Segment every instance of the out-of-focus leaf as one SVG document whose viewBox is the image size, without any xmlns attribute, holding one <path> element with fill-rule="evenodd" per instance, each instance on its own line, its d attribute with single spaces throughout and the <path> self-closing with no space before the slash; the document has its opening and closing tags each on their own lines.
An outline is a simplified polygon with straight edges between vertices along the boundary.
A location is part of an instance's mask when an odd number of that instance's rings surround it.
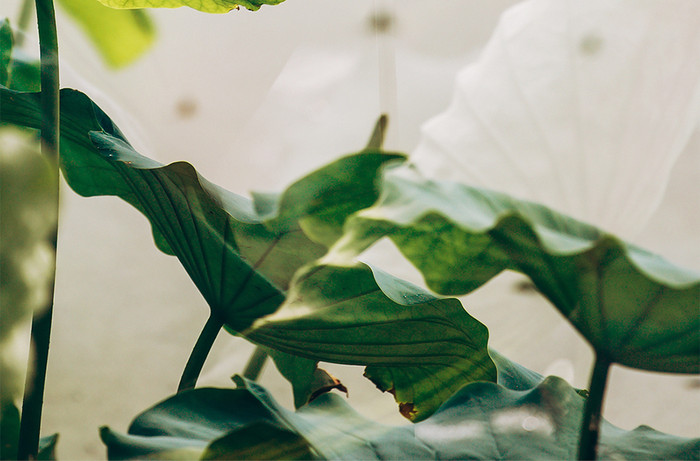
<svg viewBox="0 0 700 461">
<path fill-rule="evenodd" d="M 10 23 L 6 18 L 0 21 L 0 85 L 14 90 L 25 91 L 39 91 L 40 87 L 40 61 L 27 56 L 20 50 L 14 47 L 14 39 Z"/>
<path fill-rule="evenodd" d="M 93 43 L 107 63 L 114 67 L 122 67 L 131 63 L 144 53 L 153 43 L 155 39 L 155 26 L 146 12 L 141 10 L 118 10 L 105 6 L 97 0 L 57 0 L 63 8 L 80 26 Z"/>
<path fill-rule="evenodd" d="M 505 12 L 478 60 L 463 69 L 457 77 L 453 100 L 447 110 L 424 124 L 422 139 L 411 158 L 429 176 L 500 191 L 521 199 L 537 202 L 625 238 L 631 238 L 641 229 L 660 202 L 672 167 L 698 125 L 700 115 L 700 30 L 697 25 L 700 14 L 700 2 L 692 0 L 665 1 L 588 1 L 524 0 Z"/>
<path fill-rule="evenodd" d="M 503 194 L 452 183 L 427 180 L 410 168 L 395 168 L 385 175 L 382 199 L 375 205 L 354 215 L 346 225 L 348 233 L 331 251 L 339 261 L 351 258 L 382 236 L 389 236 L 404 254 L 424 275 L 429 286 L 439 293 L 451 295 L 467 293 L 480 286 L 503 269 L 512 268 L 529 276 L 537 287 L 588 340 L 599 354 L 615 362 L 635 368 L 653 371 L 692 373 L 700 372 L 700 312 L 697 307 L 700 296 L 700 277 L 697 273 L 677 267 L 660 257 L 622 241 L 591 226 L 560 214 L 540 205 L 517 200 Z"/>
<path fill-rule="evenodd" d="M 8 72 L 11 62 L 11 58 L 13 46 L 13 37 L 9 21 L 4 17 L 0 22 L 0 84 L 7 87 Z"/>
<path fill-rule="evenodd" d="M 19 424 L 17 405 L 21 399 L 27 367 L 29 336 L 29 327 L 33 313 L 47 306 L 53 285 L 53 264 L 55 257 L 55 249 L 50 240 L 55 231 L 57 217 L 56 178 L 48 161 L 40 155 L 38 141 L 31 134 L 14 127 L 0 125 L 0 344 L 0 425 L 2 429 L 0 448 L 1 459 L 9 459 L 16 455 Z"/>
<path fill-rule="evenodd" d="M 114 8 L 124 8 L 128 9 L 139 8 L 176 8 L 186 6 L 201 11 L 209 13 L 226 13 L 234 9 L 242 7 L 252 11 L 257 11 L 262 5 L 276 5 L 281 3 L 285 0 L 98 0 L 105 5 Z"/>
<path fill-rule="evenodd" d="M 496 369 L 488 354 L 487 347 L 488 333 L 486 327 L 467 314 L 458 300 L 437 298 L 403 281 L 365 265 L 337 266 L 326 262 L 307 268 L 296 277 L 285 302 L 276 313 L 259 321 L 248 335 L 252 338 L 288 353 L 330 362 L 367 366 L 365 374 L 379 389 L 393 393 L 403 415 L 414 421 L 422 420 L 431 414 L 457 390 L 467 383 L 475 381 L 496 381 Z"/>
<path fill-rule="evenodd" d="M 551 376 L 534 388 L 522 391 L 511 390 L 493 383 L 473 383 L 462 388 L 430 418 L 411 426 L 391 426 L 377 423 L 356 413 L 340 395 L 324 394 L 295 412 L 282 408 L 261 386 L 238 379 L 239 388 L 231 390 L 215 389 L 196 389 L 170 398 L 143 413 L 134 420 L 127 436 L 103 427 L 102 437 L 107 446 L 109 459 L 141 459 L 145 458 L 194 459 L 204 453 L 216 451 L 219 459 L 245 459 L 254 444 L 256 458 L 267 459 L 273 454 L 287 454 L 287 458 L 358 459 L 413 459 L 417 460 L 472 459 L 494 460 L 517 459 L 576 459 L 577 437 L 584 400 L 566 381 Z M 700 448 L 700 440 L 667 435 L 643 426 L 629 432 L 603 422 L 600 459 L 695 459 Z"/>
<path fill-rule="evenodd" d="M 13 460 L 17 459 L 18 444 L 20 425 L 20 413 L 16 404 L 4 395 L 0 396 L 0 434 L 3 434 L 0 438 L 0 459 L 5 460 Z M 4 367 L 3 365 L 3 373 L 5 373 Z"/>
</svg>

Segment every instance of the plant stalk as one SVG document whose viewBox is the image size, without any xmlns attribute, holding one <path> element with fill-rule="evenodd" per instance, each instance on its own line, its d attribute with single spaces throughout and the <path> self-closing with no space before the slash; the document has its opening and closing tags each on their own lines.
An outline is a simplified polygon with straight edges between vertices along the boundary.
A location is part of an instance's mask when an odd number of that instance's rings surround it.
<svg viewBox="0 0 700 461">
<path fill-rule="evenodd" d="M 585 403 L 580 435 L 578 457 L 579 460 L 595 460 L 597 456 L 600 429 L 602 420 L 602 409 L 609 370 L 612 363 L 607 357 L 602 357 L 596 354 L 594 367 L 589 387 L 589 395 Z"/>
<path fill-rule="evenodd" d="M 223 326 L 223 322 L 214 315 L 211 315 L 205 324 L 197 340 L 184 369 L 179 383 L 177 393 L 194 388 L 201 372 L 206 359 L 209 354 L 219 332 Z"/>
<path fill-rule="evenodd" d="M 41 68 L 41 93 L 40 97 L 41 111 L 41 153 L 51 161 L 56 176 L 55 207 L 56 216 L 58 215 L 59 137 L 60 136 L 58 46 L 54 6 L 52 0 L 36 0 L 36 6 L 39 35 Z M 53 295 L 56 269 L 54 260 L 51 294 L 47 307 L 36 313 L 32 319 L 30 357 L 34 358 L 33 371 L 28 371 L 23 401 L 18 448 L 18 459 L 36 459 L 38 452 L 49 349 L 54 299 Z M 55 251 L 57 244 L 58 220 L 51 238 L 51 243 Z"/>
<path fill-rule="evenodd" d="M 268 356 L 264 349 L 258 346 L 257 345 L 248 361 L 244 370 L 242 376 L 250 380 L 255 381 L 259 378 Z"/>
</svg>

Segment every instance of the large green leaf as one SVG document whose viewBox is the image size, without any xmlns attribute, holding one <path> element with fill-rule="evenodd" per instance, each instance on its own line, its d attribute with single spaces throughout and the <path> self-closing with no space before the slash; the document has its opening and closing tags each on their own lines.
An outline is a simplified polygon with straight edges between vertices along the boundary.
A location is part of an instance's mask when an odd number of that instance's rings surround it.
<svg viewBox="0 0 700 461">
<path fill-rule="evenodd" d="M 132 62 L 144 53 L 153 44 L 155 37 L 155 28 L 148 14 L 142 10 L 118 10 L 105 6 L 97 0 L 58 0 L 58 2 L 69 15 L 73 17 L 93 43 L 107 63 L 114 67 L 122 67 Z"/>
<path fill-rule="evenodd" d="M 511 390 L 493 383 L 473 383 L 461 389 L 430 418 L 411 426 L 391 426 L 378 423 L 358 414 L 339 395 L 325 394 L 295 412 L 284 409 L 260 386 L 237 378 L 238 389 L 196 389 L 170 398 L 143 413 L 134 420 L 127 434 L 119 434 L 106 427 L 100 431 L 110 459 L 158 458 L 177 459 L 211 459 L 210 453 L 216 453 L 218 459 L 247 459 L 253 445 L 256 459 L 272 459 L 286 453 L 287 458 L 360 459 L 499 459 L 576 459 L 578 428 L 584 400 L 563 380 L 551 376 L 534 388 L 522 391 Z M 700 440 L 670 436 L 643 426 L 628 432 L 604 422 L 600 452 L 601 459 L 695 459 L 700 448 Z"/>
<path fill-rule="evenodd" d="M 186 6 L 201 11 L 209 13 L 226 13 L 232 10 L 241 7 L 254 11 L 259 9 L 263 5 L 274 5 L 282 3 L 285 0 L 98 0 L 105 5 L 114 8 L 176 8 Z"/>
<path fill-rule="evenodd" d="M 292 185 L 279 199 L 276 217 L 265 222 L 251 209 L 252 204 L 205 181 L 188 164 L 180 163 L 162 167 L 134 152 L 126 142 L 113 136 L 93 133 L 91 138 L 106 161 L 120 176 L 109 177 L 102 169 L 74 171 L 70 184 L 79 191 L 80 181 L 99 181 L 101 189 L 119 196 L 140 209 L 151 221 L 162 249 L 177 255 L 207 300 L 214 314 L 223 318 L 228 328 L 268 347 L 308 359 L 368 365 L 367 375 L 383 390 L 390 390 L 395 394 L 403 414 L 417 421 L 430 414 L 465 382 L 495 379 L 495 369 L 486 352 L 487 333 L 485 327 L 469 317 L 456 300 L 437 300 L 389 277 L 368 270 L 316 272 L 317 277 L 306 284 L 312 288 L 324 283 L 323 294 L 328 296 L 334 287 L 342 289 L 329 299 L 337 307 L 332 312 L 322 306 L 311 327 L 294 324 L 283 314 L 285 329 L 278 323 L 254 332 L 246 330 L 254 319 L 273 313 L 282 301 L 287 284 L 297 268 L 324 252 L 300 231 L 299 220 L 324 223 L 321 241 L 332 242 L 344 220 L 336 218 L 373 203 L 377 196 L 374 179 L 381 164 L 397 157 L 391 154 L 365 153 L 339 160 Z M 333 324 L 335 329 L 312 338 L 307 331 L 320 329 L 315 322 Z M 340 328 L 355 341 L 349 348 L 340 335 Z M 308 297 L 308 292 L 301 288 L 291 294 L 291 298 Z M 407 303 L 421 303 L 408 310 L 389 298 Z M 447 336 L 443 330 L 446 325 L 454 325 L 455 332 Z M 315 347 L 314 340 L 331 343 L 325 347 Z M 423 360 L 416 360 L 415 352 L 426 355 Z M 338 316 L 340 305 L 349 315 Z M 374 279 L 384 280 L 381 290 Z M 357 335 L 358 322 L 365 325 Z M 399 338 L 396 330 L 403 331 L 404 338 Z M 274 210 L 267 201 L 263 208 Z M 294 327 L 296 336 L 289 333 Z"/>
<path fill-rule="evenodd" d="M 458 300 L 438 298 L 407 283 L 363 264 L 346 267 L 322 263 L 304 270 L 296 277 L 285 303 L 276 313 L 259 321 L 253 331 L 248 332 L 249 337 L 288 353 L 330 362 L 367 366 L 365 373 L 380 389 L 394 394 L 402 414 L 411 420 L 418 421 L 430 415 L 457 390 L 470 381 L 496 381 L 496 369 L 487 352 L 488 331 L 483 325 L 468 315 Z"/>
<path fill-rule="evenodd" d="M 50 300 L 53 287 L 53 267 L 55 256 L 55 248 L 51 240 L 56 228 L 57 213 L 56 178 L 48 161 L 40 155 L 38 140 L 30 134 L 15 127 L 0 126 L 0 345 L 0 459 L 16 458 L 19 417 L 17 405 L 21 400 L 28 360 L 26 345 L 29 339 L 29 327 L 33 313 L 46 307 Z"/>
<path fill-rule="evenodd" d="M 398 168 L 386 174 L 382 198 L 376 205 L 357 214 L 346 225 L 348 233 L 331 251 L 340 259 L 349 259 L 382 236 L 389 236 L 406 256 L 424 275 L 429 286 L 439 293 L 452 295 L 467 293 L 483 284 L 503 269 L 510 268 L 518 270 L 529 276 L 538 288 L 573 324 L 590 342 L 599 354 L 614 362 L 643 370 L 691 373 L 700 372 L 700 275 L 677 267 L 662 258 L 540 205 L 516 200 L 503 194 L 452 183 L 426 180 L 411 168 Z"/>
<path fill-rule="evenodd" d="M 242 332 L 259 344 L 307 359 L 369 365 L 367 374 L 382 390 L 394 392 L 403 414 L 417 420 L 424 419 L 466 382 L 495 379 L 495 369 L 486 351 L 487 331 L 482 325 L 470 317 L 456 300 L 440 300 L 368 267 L 332 267 L 308 272 L 290 299 L 297 302 L 300 292 L 307 302 L 310 292 L 324 286 L 313 316 L 287 318 L 289 310 L 299 312 L 290 302 L 282 316 L 268 320 L 268 327 L 252 332 L 246 330 L 255 319 L 273 313 L 284 299 L 284 290 L 296 269 L 321 255 L 326 250 L 302 234 L 300 224 L 317 240 L 329 245 L 341 235 L 342 225 L 348 215 L 372 204 L 378 196 L 376 178 L 381 165 L 402 157 L 370 151 L 338 160 L 293 184 L 280 196 L 258 195 L 254 204 L 206 182 L 186 162 L 163 166 L 137 154 L 112 125 L 94 118 L 90 124 L 72 119 L 80 104 L 87 105 L 90 101 L 76 93 L 66 93 L 64 116 L 74 123 L 66 126 L 72 138 L 98 124 L 113 134 L 95 131 L 90 135 L 97 151 L 81 139 L 63 153 L 64 172 L 70 185 L 81 195 L 116 194 L 143 212 L 152 222 L 156 242 L 163 251 L 177 255 L 216 315 L 221 317 L 231 331 Z M 285 365 L 276 356 L 280 368 L 298 389 L 305 389 L 314 369 L 308 361 L 288 358 Z M 328 343 L 323 347 L 309 342 L 308 322 L 333 324 L 336 330 L 319 331 L 316 340 Z M 341 303 L 327 310 L 323 304 L 334 289 L 335 300 Z M 305 402 L 306 392 L 296 390 L 296 404 Z M 354 335 L 359 323 L 366 323 L 361 336 Z M 364 347 L 347 345 L 348 336 Z M 279 320 L 284 319 L 284 330 L 278 335 Z M 412 355 L 417 352 L 425 356 L 417 362 Z M 341 328 L 347 338 L 339 342 Z M 347 310 L 344 316 L 337 315 L 341 308 Z M 100 113 L 93 104 L 90 111 Z M 450 327 L 448 336 L 442 329 Z"/>
<path fill-rule="evenodd" d="M 136 153 L 105 114 L 84 95 L 74 91 L 63 91 L 62 96 L 62 160 L 65 177 L 73 189 L 82 195 L 117 195 L 133 205 L 150 219 L 157 246 L 165 252 L 177 256 L 209 304 L 213 314 L 222 320 L 230 331 L 241 333 L 256 319 L 273 312 L 281 303 L 292 275 L 302 265 L 322 255 L 326 247 L 312 241 L 301 231 L 300 221 L 308 227 L 323 222 L 323 232 L 309 232 L 328 245 L 340 234 L 344 216 L 372 204 L 379 194 L 376 179 L 383 164 L 403 157 L 399 155 L 368 150 L 341 159 L 296 182 L 280 195 L 258 194 L 255 203 L 226 191 L 206 181 L 189 164 L 181 162 L 163 166 Z M 1 89 L 4 105 L 3 120 L 32 127 L 38 126 L 38 97 Z M 313 376 L 313 362 L 273 354 L 274 358 L 297 388 L 307 388 Z M 305 402 L 297 390 L 297 403 Z M 334 219 L 323 219 L 331 214 Z M 274 348 L 275 344 L 263 344 Z"/>
<path fill-rule="evenodd" d="M 222 317 L 233 330 L 240 331 L 248 327 L 259 316 L 273 312 L 283 299 L 282 290 L 297 267 L 323 253 L 324 248 L 309 241 L 299 229 L 288 229 L 283 233 L 272 233 L 261 224 L 250 200 L 232 194 L 202 179 L 188 163 L 180 162 L 164 167 L 136 153 L 105 114 L 84 95 L 76 91 L 62 90 L 62 166 L 67 181 L 80 195 L 118 195 L 144 213 L 151 221 L 156 242 L 159 248 L 168 254 L 176 254 L 209 304 L 214 314 Z M 2 120 L 37 128 L 39 118 L 37 95 L 2 90 Z"/>
</svg>

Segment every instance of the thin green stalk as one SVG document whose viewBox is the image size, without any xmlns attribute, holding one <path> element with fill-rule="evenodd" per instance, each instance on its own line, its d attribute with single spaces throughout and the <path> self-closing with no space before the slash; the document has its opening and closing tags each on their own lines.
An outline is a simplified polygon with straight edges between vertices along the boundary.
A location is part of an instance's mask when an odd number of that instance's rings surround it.
<svg viewBox="0 0 700 461">
<path fill-rule="evenodd" d="M 596 355 L 594 367 L 589 387 L 589 395 L 585 403 L 580 435 L 578 457 L 579 460 L 595 460 L 597 456 L 600 429 L 602 418 L 602 409 L 609 370 L 612 363 L 608 358 Z"/>
<path fill-rule="evenodd" d="M 269 355 L 260 347 L 256 347 L 248 361 L 244 370 L 242 374 L 245 378 L 255 381 L 259 378 L 266 361 Z"/>
<path fill-rule="evenodd" d="M 41 152 L 53 162 L 55 174 L 58 179 L 59 147 L 59 91 L 58 46 L 53 0 L 36 0 L 37 19 L 39 32 L 41 69 Z M 35 459 L 38 453 L 46 374 L 48 359 L 53 307 L 53 285 L 51 297 L 46 308 L 37 313 L 33 318 L 31 331 L 32 345 L 30 353 L 35 360 L 33 371 L 28 373 L 23 402 L 18 449 L 18 459 Z M 50 240 L 55 250 L 57 243 L 57 225 Z M 56 203 L 55 210 L 58 214 L 58 180 L 56 180 Z M 54 263 L 52 280 L 55 280 L 55 265 Z"/>
<path fill-rule="evenodd" d="M 198 338 L 187 362 L 179 383 L 177 393 L 194 388 L 201 372 L 202 368 L 219 332 L 223 326 L 223 322 L 215 316 L 211 315 L 204 326 Z"/>
</svg>

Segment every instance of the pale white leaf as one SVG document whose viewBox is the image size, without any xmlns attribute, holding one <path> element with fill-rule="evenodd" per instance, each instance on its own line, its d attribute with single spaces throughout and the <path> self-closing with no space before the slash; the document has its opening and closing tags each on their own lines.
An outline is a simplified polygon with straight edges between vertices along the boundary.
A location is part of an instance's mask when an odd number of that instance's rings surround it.
<svg viewBox="0 0 700 461">
<path fill-rule="evenodd" d="M 662 197 L 671 168 L 700 120 L 700 2 L 692 0 L 590 0 L 530 0 L 507 10 L 479 59 L 459 73 L 452 102 L 447 111 L 425 123 L 422 138 L 411 159 L 428 175 L 507 192 L 520 198 L 534 200 L 628 238 L 633 237 L 650 216 Z"/>
</svg>

